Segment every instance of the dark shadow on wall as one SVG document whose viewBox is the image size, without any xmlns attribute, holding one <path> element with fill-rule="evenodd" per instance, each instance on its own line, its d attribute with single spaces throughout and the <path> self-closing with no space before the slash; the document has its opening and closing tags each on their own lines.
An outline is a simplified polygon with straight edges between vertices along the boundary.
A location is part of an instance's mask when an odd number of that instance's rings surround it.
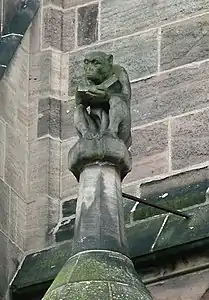
<svg viewBox="0 0 209 300">
<path fill-rule="evenodd" d="M 209 288 L 203 295 L 200 299 L 201 300 L 209 300 Z"/>
</svg>

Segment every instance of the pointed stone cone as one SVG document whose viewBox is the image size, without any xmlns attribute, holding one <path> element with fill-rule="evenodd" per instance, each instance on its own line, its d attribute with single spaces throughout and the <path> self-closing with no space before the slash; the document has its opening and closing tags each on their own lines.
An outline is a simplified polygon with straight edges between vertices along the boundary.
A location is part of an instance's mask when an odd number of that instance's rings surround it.
<svg viewBox="0 0 209 300">
<path fill-rule="evenodd" d="M 129 153 L 123 142 L 109 137 L 105 137 L 100 140 L 86 140 L 80 139 L 74 147 L 69 151 L 69 168 L 79 180 L 79 191 L 77 203 L 73 252 L 63 268 L 44 297 L 44 300 L 136 300 L 152 300 L 152 297 L 139 278 L 130 259 L 128 257 L 128 250 L 125 232 L 122 191 L 121 186 L 121 181 L 131 169 L 131 158 Z"/>
</svg>

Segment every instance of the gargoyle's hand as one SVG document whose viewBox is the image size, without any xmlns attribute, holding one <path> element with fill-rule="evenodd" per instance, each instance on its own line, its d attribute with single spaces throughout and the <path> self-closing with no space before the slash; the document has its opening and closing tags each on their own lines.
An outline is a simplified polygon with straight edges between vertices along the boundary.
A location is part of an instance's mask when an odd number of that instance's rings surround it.
<svg viewBox="0 0 209 300">
<path fill-rule="evenodd" d="M 106 97 L 107 93 L 104 89 L 94 86 L 93 87 L 89 87 L 88 90 L 87 94 L 93 97 Z"/>
</svg>

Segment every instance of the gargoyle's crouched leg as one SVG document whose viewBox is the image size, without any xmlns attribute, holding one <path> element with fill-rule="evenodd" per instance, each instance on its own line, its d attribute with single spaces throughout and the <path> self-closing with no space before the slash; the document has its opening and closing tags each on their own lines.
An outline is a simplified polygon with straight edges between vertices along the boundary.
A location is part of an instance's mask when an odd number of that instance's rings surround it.
<svg viewBox="0 0 209 300">
<path fill-rule="evenodd" d="M 109 123 L 109 116 L 103 108 L 93 108 L 91 109 L 91 113 L 90 115 L 97 125 L 97 131 L 98 137 L 102 137 L 106 130 L 107 130 Z"/>
<path fill-rule="evenodd" d="M 112 96 L 110 100 L 110 108 L 109 115 L 110 121 L 109 125 L 108 130 L 114 137 L 118 137 L 120 139 L 124 141 L 124 142 L 128 149 L 130 147 L 132 143 L 131 134 L 131 117 L 130 108 L 128 104 L 123 99 L 118 96 Z"/>
<path fill-rule="evenodd" d="M 74 124 L 79 137 L 85 137 L 88 135 L 92 135 L 96 134 L 96 125 L 93 120 L 92 120 L 85 107 L 83 107 L 85 106 L 81 104 L 77 106 L 74 113 Z"/>
</svg>

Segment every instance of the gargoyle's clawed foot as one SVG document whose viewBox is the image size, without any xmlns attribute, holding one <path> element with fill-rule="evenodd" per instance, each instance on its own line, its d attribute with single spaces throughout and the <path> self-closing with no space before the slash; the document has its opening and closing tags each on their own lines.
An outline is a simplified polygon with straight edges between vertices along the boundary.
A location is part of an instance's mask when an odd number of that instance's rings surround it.
<svg viewBox="0 0 209 300">
<path fill-rule="evenodd" d="M 83 138 L 86 139 L 91 140 L 96 138 L 96 135 L 90 132 L 87 132 L 83 134 Z"/>
<path fill-rule="evenodd" d="M 83 138 L 86 139 L 90 140 L 95 139 L 102 139 L 103 136 L 109 136 L 116 139 L 119 139 L 117 133 L 113 133 L 112 131 L 108 130 L 104 131 L 106 132 L 101 132 L 96 134 L 91 132 L 87 132 L 83 134 Z"/>
<path fill-rule="evenodd" d="M 103 132 L 99 132 L 101 133 L 96 134 L 95 138 L 99 140 L 102 139 L 105 133 Z"/>
</svg>

